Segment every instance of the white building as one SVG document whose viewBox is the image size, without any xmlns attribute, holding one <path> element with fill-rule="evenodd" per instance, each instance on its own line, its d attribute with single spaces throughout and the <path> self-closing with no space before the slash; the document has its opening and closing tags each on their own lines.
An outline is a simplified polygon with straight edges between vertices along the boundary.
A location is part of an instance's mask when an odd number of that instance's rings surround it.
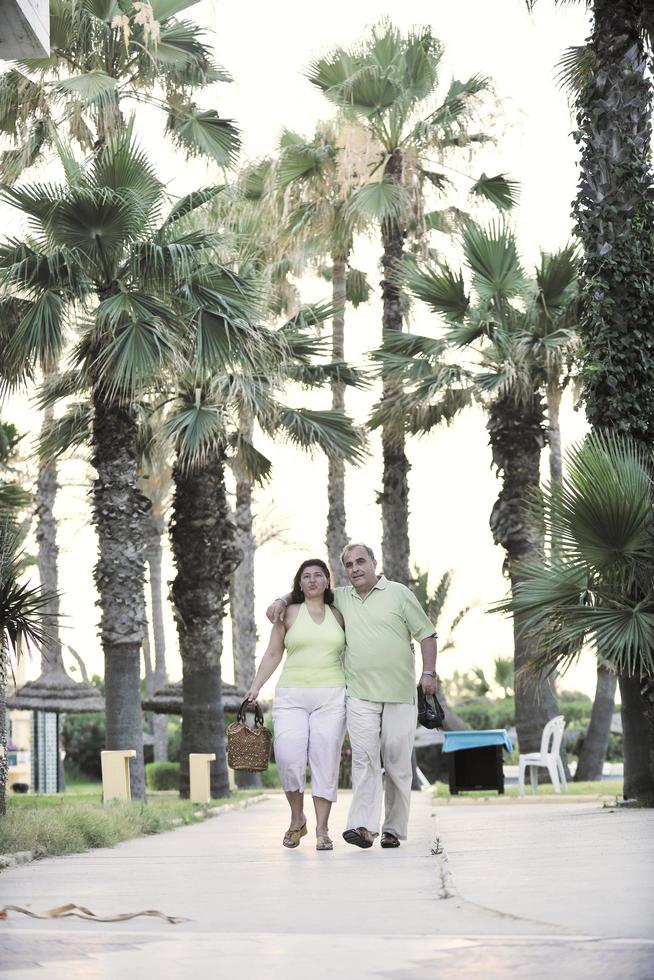
<svg viewBox="0 0 654 980">
<path fill-rule="evenodd" d="M 49 10 L 49 0 L 0 0 L 0 60 L 8 61 L 29 58 L 48 57 L 50 52 Z"/>
</svg>

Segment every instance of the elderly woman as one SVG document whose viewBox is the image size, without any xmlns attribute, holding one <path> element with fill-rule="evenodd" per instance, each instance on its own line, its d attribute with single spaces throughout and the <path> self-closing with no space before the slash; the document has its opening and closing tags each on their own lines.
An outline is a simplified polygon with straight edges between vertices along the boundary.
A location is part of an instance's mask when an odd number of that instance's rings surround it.
<svg viewBox="0 0 654 980">
<path fill-rule="evenodd" d="M 306 767 L 308 762 L 311 773 L 311 786 L 316 817 L 317 850 L 333 850 L 333 844 L 329 836 L 328 823 L 332 804 L 336 799 L 341 747 L 345 729 L 345 680 L 342 660 L 345 638 L 342 615 L 333 607 L 333 597 L 327 565 L 321 559 L 308 559 L 301 564 L 294 577 L 290 599 L 284 620 L 273 624 L 269 643 L 247 696 L 252 701 L 257 699 L 261 688 L 281 663 L 285 649 L 287 655 L 283 670 L 277 685 L 273 708 L 274 750 L 283 788 L 291 809 L 291 822 L 282 842 L 287 848 L 296 848 L 307 833 L 307 821 L 303 809 Z"/>
</svg>

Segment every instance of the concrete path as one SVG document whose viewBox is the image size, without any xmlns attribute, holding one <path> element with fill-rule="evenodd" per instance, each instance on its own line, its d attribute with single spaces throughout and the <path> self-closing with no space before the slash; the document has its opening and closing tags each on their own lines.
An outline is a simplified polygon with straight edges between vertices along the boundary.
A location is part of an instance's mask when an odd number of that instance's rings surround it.
<svg viewBox="0 0 654 980">
<path fill-rule="evenodd" d="M 132 980 L 239 977 L 281 980 L 384 978 L 388 980 L 493 980 L 506 977 L 534 980 L 652 980 L 654 976 L 654 813 L 646 811 L 607 811 L 594 804 L 432 804 L 428 794 L 414 794 L 410 840 L 397 851 L 357 850 L 340 840 L 348 799 L 344 793 L 331 820 L 337 849 L 331 853 L 316 853 L 312 834 L 293 852 L 280 847 L 288 815 L 283 797 L 273 795 L 260 804 L 194 826 L 82 855 L 46 860 L 0 873 L 0 904 L 28 905 L 36 911 L 72 901 L 104 914 L 152 908 L 190 920 L 177 926 L 150 919 L 103 925 L 71 920 L 37 922 L 15 915 L 0 925 L 0 974 L 14 980 Z"/>
</svg>

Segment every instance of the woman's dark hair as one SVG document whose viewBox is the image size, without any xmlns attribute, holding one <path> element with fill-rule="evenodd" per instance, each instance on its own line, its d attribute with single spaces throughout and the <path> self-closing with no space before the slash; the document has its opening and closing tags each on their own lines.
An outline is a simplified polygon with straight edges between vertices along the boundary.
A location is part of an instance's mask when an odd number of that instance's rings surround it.
<svg viewBox="0 0 654 980">
<path fill-rule="evenodd" d="M 329 569 L 325 562 L 320 559 L 309 559 L 302 562 L 295 574 L 292 585 L 290 602 L 297 604 L 303 603 L 305 598 L 300 586 L 300 581 L 303 571 L 310 566 L 318 566 L 324 573 L 327 580 L 327 587 L 324 593 L 324 603 L 331 605 L 334 603 L 334 594 L 331 585 L 331 579 Z"/>
</svg>

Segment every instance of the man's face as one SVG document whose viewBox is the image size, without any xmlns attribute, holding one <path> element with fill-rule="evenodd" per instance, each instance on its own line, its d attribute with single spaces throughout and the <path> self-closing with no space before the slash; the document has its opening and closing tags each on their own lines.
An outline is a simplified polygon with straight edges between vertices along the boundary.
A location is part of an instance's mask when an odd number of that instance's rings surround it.
<svg viewBox="0 0 654 980">
<path fill-rule="evenodd" d="M 363 593 L 369 592 L 377 582 L 376 561 L 372 560 L 364 548 L 356 546 L 345 555 L 344 562 L 345 571 L 351 583 L 358 592 Z"/>
</svg>

